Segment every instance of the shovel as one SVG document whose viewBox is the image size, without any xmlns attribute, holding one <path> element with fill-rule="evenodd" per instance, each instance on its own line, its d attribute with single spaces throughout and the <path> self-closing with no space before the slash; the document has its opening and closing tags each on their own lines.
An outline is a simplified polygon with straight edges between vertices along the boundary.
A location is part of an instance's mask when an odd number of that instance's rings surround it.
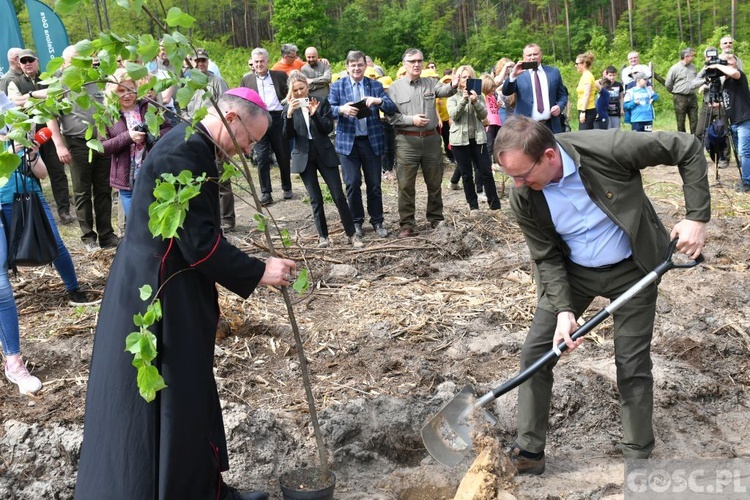
<svg viewBox="0 0 750 500">
<path fill-rule="evenodd" d="M 422 438 L 426 448 L 432 457 L 445 466 L 454 467 L 471 451 L 472 443 L 473 422 L 476 417 L 475 412 L 493 425 L 498 421 L 484 406 L 517 387 L 528 379 L 543 366 L 568 348 L 565 342 L 560 342 L 530 366 L 511 379 L 476 400 L 474 396 L 474 388 L 468 384 L 430 420 L 421 429 Z M 671 261 L 678 239 L 673 239 L 669 246 L 665 260 L 615 300 L 576 330 L 570 338 L 574 341 L 588 333 L 646 287 L 662 276 L 669 270 L 675 268 L 693 268 L 704 260 L 701 254 L 695 260 L 679 264 Z"/>
</svg>

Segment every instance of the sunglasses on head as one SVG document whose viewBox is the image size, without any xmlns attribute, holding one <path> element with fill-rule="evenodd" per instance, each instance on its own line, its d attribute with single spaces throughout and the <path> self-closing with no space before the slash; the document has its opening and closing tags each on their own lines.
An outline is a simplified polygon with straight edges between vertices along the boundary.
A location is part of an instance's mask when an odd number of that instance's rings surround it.
<svg viewBox="0 0 750 500">
<path fill-rule="evenodd" d="M 22 58 L 21 60 L 20 58 L 20 63 L 25 64 L 32 63 L 37 60 L 34 58 Z"/>
</svg>

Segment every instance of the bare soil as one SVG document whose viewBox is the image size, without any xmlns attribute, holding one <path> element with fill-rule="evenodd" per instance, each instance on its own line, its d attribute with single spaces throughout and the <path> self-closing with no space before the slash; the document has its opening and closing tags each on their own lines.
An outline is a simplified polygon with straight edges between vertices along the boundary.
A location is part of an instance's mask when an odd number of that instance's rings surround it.
<svg viewBox="0 0 750 500">
<path fill-rule="evenodd" d="M 334 246 L 317 250 L 317 237 L 301 183 L 295 179 L 295 199 L 270 206 L 279 226 L 289 231 L 296 245 L 282 251 L 311 271 L 312 287 L 304 296 L 293 295 L 295 314 L 303 335 L 321 423 L 325 436 L 338 499 L 431 500 L 452 498 L 472 458 L 449 470 L 431 459 L 421 442 L 420 427 L 468 382 L 481 394 L 517 374 L 519 352 L 535 306 L 535 287 L 525 243 L 503 199 L 503 211 L 470 219 L 462 191 L 449 191 L 447 170 L 444 193 L 446 223 L 433 231 L 423 218 L 424 198 L 418 199 L 418 237 L 398 240 L 395 180 L 383 181 L 388 238 L 380 239 L 366 226 L 365 248 L 356 250 L 347 245 L 333 204 L 325 205 Z M 738 176 L 736 168 L 721 170 L 723 185 L 712 186 L 713 212 L 704 264 L 694 269 L 669 271 L 660 286 L 653 346 L 657 446 L 653 458 L 729 458 L 750 456 L 747 439 L 750 332 L 750 290 L 748 286 L 750 198 L 731 189 Z M 21 396 L 10 383 L 0 384 L 0 499 L 72 499 L 81 441 L 87 376 L 98 307 L 68 307 L 63 286 L 53 268 L 25 268 L 13 283 L 19 308 L 23 351 L 32 372 L 42 379 L 46 387 L 35 397 Z M 224 476 L 227 482 L 244 489 L 265 489 L 281 499 L 277 478 L 287 470 L 316 464 L 317 454 L 290 326 L 280 292 L 263 286 L 246 301 L 222 290 L 220 301 L 225 320 L 216 347 L 216 373 L 230 448 L 231 470 Z M 620 437 L 619 401 L 614 378 L 612 330 L 609 320 L 588 336 L 584 346 L 558 364 L 550 421 L 547 472 L 540 477 L 510 477 L 502 486 L 518 499 L 623 498 L 624 461 L 616 445 Z M 644 183 L 666 225 L 670 228 L 683 214 L 680 178 L 673 167 L 648 168 Z M 85 253 L 74 229 L 64 231 L 84 289 L 102 295 L 113 251 Z M 249 207 L 238 201 L 238 227 L 228 238 L 250 253 L 264 257 L 266 247 Z M 506 446 L 514 439 L 516 395 L 513 391 L 487 407 L 499 418 L 490 435 Z M 596 300 L 587 316 L 607 304 Z"/>
</svg>

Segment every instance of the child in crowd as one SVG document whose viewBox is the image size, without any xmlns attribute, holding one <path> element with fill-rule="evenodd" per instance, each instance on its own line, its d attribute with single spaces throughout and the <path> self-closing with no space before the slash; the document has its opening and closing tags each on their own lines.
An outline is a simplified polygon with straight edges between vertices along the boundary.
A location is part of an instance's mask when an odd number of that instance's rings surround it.
<svg viewBox="0 0 750 500">
<path fill-rule="evenodd" d="M 605 130 L 609 128 L 609 115 L 610 90 L 612 87 L 612 82 L 607 78 L 602 78 L 599 82 L 599 95 L 596 101 L 595 107 L 596 111 L 596 116 L 594 124 L 594 129 Z"/>
<path fill-rule="evenodd" d="M 624 104 L 625 108 L 630 110 L 631 114 L 630 118 L 632 130 L 642 132 L 650 132 L 653 130 L 654 112 L 653 103 L 658 100 L 658 94 L 652 88 L 648 86 L 648 79 L 643 73 L 639 73 L 636 77 L 636 86 L 628 90 L 625 95 Z"/>
</svg>

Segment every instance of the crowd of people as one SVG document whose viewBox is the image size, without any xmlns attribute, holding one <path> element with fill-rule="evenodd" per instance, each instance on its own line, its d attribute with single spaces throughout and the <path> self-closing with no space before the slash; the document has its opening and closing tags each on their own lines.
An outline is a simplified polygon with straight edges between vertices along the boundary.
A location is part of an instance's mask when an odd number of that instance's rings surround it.
<svg viewBox="0 0 750 500">
<path fill-rule="evenodd" d="M 559 341 L 570 342 L 577 318 L 598 294 L 614 300 L 655 266 L 671 238 L 679 237 L 678 249 L 695 259 L 703 247 L 710 203 L 703 143 L 689 134 L 653 132 L 655 93 L 652 72 L 633 51 L 620 73 L 610 64 L 598 79 L 591 73 L 595 55 L 589 52 L 576 56 L 578 129 L 586 132 L 558 135 L 570 130 L 569 94 L 558 68 L 544 64 L 540 45 L 527 44 L 518 62 L 502 57 L 486 75 L 467 65 L 440 73 L 419 48 L 405 50 L 397 77 L 391 78 L 362 51 L 349 51 L 343 72 L 335 73 L 314 46 L 306 48 L 303 61 L 295 44 L 284 44 L 275 65 L 264 48 L 253 49 L 239 87 L 231 89 L 202 48 L 185 61 L 183 71 L 201 71 L 209 82 L 182 111 L 175 101 L 175 87 L 137 99 L 140 83 L 118 68 L 104 92 L 95 85 L 86 88 L 92 99 L 109 99 L 118 106 L 121 118 L 105 129 L 104 153 L 89 152 L 83 135 L 94 111 L 76 107 L 46 124 L 52 131 L 51 147 L 40 149 L 34 160 L 63 179 L 68 164 L 81 239 L 88 249 L 118 247 L 103 298 L 88 388 L 85 430 L 76 498 L 97 498 L 105 489 L 111 498 L 146 498 L 155 492 L 204 498 L 265 498 L 262 493 L 240 493 L 224 484 L 219 473 L 227 468 L 223 423 L 211 367 L 217 315 L 216 282 L 246 298 L 259 283 L 286 287 L 293 279 L 295 263 L 284 259 L 255 260 L 230 245 L 222 235 L 236 226 L 231 182 L 209 183 L 193 202 L 179 237 L 163 241 L 152 238 L 147 223 L 154 182 L 162 173 L 186 169 L 218 179 L 230 154 L 252 155 L 257 168 L 261 205 L 274 204 L 271 169 L 278 164 L 283 201 L 295 199 L 292 174 L 298 174 L 309 197 L 320 249 L 334 246 L 327 223 L 320 177 L 329 190 L 349 245 L 356 249 L 365 246 L 365 209 L 374 236 L 388 238 L 381 183 L 394 170 L 398 197 L 398 238 L 419 234 L 418 211 L 431 229 L 443 224 L 443 176 L 446 165 L 456 164 L 449 188 L 463 189 L 470 216 L 478 213 L 481 198 L 492 212 L 501 208 L 492 170 L 500 171 L 514 182 L 509 201 L 536 265 L 540 289 L 537 311 L 521 355 L 522 369 Z M 655 445 L 651 422 L 653 408 L 650 343 L 654 320 L 655 285 L 614 316 L 618 387 L 622 396 L 623 452 L 629 458 L 647 458 Z M 129 286 L 150 282 L 155 290 L 173 275 L 178 276 L 160 291 L 165 313 L 159 329 L 161 369 L 170 379 L 158 405 L 143 403 L 134 387 L 135 374 L 122 346 L 132 327 L 132 315 L 143 308 Z M 554 362 L 520 387 L 518 435 L 510 454 L 520 473 L 542 474 L 545 467 L 544 453 Z M 705 66 L 721 73 L 725 107 L 742 163 L 741 191 L 750 192 L 750 89 L 730 43 L 721 60 Z M 685 183 L 686 217 L 669 232 L 660 224 L 640 184 L 639 170 L 657 164 L 677 165 Z M 0 275 L 0 316 L 6 377 L 31 394 L 41 389 L 41 382 L 23 368 L 18 341 L 18 319 L 6 273 Z M 696 52 L 687 48 L 667 76 L 666 87 L 673 96 L 680 132 L 684 132 L 686 115 L 695 133 L 697 94 L 704 80 L 691 64 Z M 8 55 L 18 64 L 4 91 L 17 106 L 45 97 L 35 53 L 21 50 Z M 113 187 L 128 218 L 123 240 L 115 234 L 111 222 Z M 163 50 L 148 64 L 149 78 L 161 78 L 174 69 Z M 52 184 L 60 222 L 66 224 L 67 177 L 64 190 Z M 159 131 L 149 131 L 144 116 L 161 106 L 166 118 Z M 209 113 L 196 127 L 198 133 L 185 140 L 187 122 L 205 107 Z M 428 194 L 425 206 L 417 210 L 416 183 L 420 173 Z M 81 293 L 73 277 L 56 263 L 69 291 Z M 620 131 L 623 122 L 648 134 Z M 76 54 L 70 46 L 63 55 L 69 65 Z M 160 422 L 144 432 L 143 418 Z"/>
</svg>

